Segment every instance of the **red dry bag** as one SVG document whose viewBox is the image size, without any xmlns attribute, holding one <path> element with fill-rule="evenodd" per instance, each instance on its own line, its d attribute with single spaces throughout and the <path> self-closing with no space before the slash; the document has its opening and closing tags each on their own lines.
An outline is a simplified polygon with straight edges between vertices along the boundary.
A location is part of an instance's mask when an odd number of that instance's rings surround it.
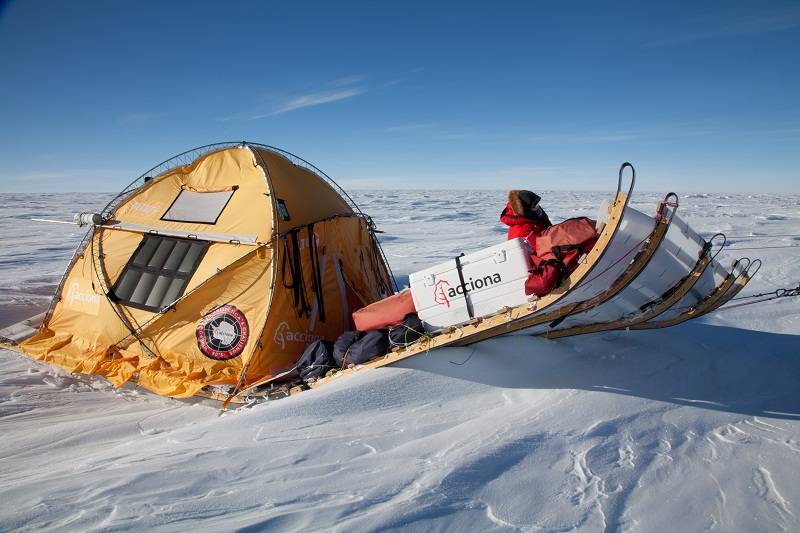
<svg viewBox="0 0 800 533">
<path fill-rule="evenodd" d="M 526 295 L 534 294 L 540 297 L 545 295 L 552 291 L 564 277 L 568 276 L 577 267 L 580 256 L 590 251 L 598 238 L 595 221 L 585 217 L 579 217 L 565 220 L 544 230 L 542 234 L 537 237 L 535 244 L 535 253 L 532 257 L 533 266 L 525 285 Z"/>
<path fill-rule="evenodd" d="M 404 318 L 407 314 L 415 312 L 415 309 L 410 288 L 379 301 L 373 303 L 363 308 L 356 311 L 352 314 L 353 321 L 358 331 L 368 331 L 385 328 L 402 323 Z"/>
</svg>

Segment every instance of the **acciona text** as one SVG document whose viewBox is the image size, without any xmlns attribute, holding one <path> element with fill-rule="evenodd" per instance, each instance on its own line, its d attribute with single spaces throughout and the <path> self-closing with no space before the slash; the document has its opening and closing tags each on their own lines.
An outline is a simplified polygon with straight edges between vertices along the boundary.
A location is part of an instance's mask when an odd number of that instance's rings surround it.
<svg viewBox="0 0 800 533">
<path fill-rule="evenodd" d="M 471 277 L 465 283 L 454 288 L 448 288 L 447 293 L 449 297 L 454 297 L 457 295 L 462 295 L 466 292 L 469 292 L 486 287 L 488 287 L 501 282 L 502 280 L 500 273 L 493 273 L 495 274 L 485 276 L 476 280 Z"/>
</svg>

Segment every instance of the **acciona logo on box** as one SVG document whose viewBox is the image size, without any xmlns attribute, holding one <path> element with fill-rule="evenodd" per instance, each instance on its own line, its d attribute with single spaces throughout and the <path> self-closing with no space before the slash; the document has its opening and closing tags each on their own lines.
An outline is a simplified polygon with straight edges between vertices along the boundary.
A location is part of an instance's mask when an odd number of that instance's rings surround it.
<svg viewBox="0 0 800 533">
<path fill-rule="evenodd" d="M 286 349 L 286 343 L 291 342 L 303 343 L 304 345 L 325 338 L 321 335 L 317 335 L 310 331 L 291 331 L 287 322 L 284 321 L 279 324 L 275 331 L 273 341 L 280 346 L 282 351 Z"/>
<path fill-rule="evenodd" d="M 462 284 L 453 287 L 445 280 L 441 280 L 437 282 L 433 289 L 434 300 L 436 304 L 450 306 L 449 299 L 454 297 L 486 288 L 502 282 L 502 277 L 500 273 L 496 272 L 477 279 L 471 277 Z"/>
</svg>

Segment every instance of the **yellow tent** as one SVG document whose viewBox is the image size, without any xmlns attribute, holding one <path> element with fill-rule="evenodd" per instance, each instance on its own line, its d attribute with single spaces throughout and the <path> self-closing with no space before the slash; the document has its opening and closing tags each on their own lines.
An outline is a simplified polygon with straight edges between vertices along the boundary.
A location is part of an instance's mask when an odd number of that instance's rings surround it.
<svg viewBox="0 0 800 533">
<path fill-rule="evenodd" d="M 273 147 L 246 142 L 212 145 L 187 152 L 148 171 L 116 197 L 97 218 L 65 273 L 41 330 L 20 346 L 28 355 L 75 372 L 103 375 L 118 387 L 131 379 L 158 394 L 187 398 L 214 384 L 239 389 L 267 379 L 292 366 L 309 342 L 319 339 L 333 340 L 350 325 L 351 311 L 391 294 L 391 276 L 375 238 L 373 223 L 332 180 L 304 160 Z"/>
</svg>

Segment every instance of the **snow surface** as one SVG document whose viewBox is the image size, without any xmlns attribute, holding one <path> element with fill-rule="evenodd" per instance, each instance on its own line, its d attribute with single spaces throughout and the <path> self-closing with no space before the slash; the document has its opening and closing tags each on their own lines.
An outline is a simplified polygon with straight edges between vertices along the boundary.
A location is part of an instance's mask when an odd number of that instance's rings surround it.
<svg viewBox="0 0 800 533">
<path fill-rule="evenodd" d="M 719 531 L 799 531 L 800 522 L 800 298 L 731 309 L 667 330 L 604 333 L 551 341 L 529 337 L 496 338 L 471 347 L 440 349 L 388 368 L 364 372 L 298 396 L 220 415 L 212 403 L 165 399 L 129 386 L 117 391 L 100 378 L 70 375 L 7 351 L 0 351 L 0 530 L 330 530 Z M 504 239 L 505 230 L 496 220 L 505 200 L 503 191 L 362 191 L 354 199 L 380 224 L 385 249 L 401 284 L 415 270 Z M 108 195 L 3 195 L 0 216 L 0 328 L 41 310 L 82 233 L 74 227 L 27 222 L 33 216 L 67 219 L 77 210 L 102 208 Z M 682 195 L 679 213 L 697 230 L 709 235 L 720 230 L 734 237 L 728 255 L 762 257 L 765 266 L 743 295 L 797 284 L 800 279 L 800 249 L 744 250 L 753 246 L 800 246 L 799 237 L 758 238 L 749 234 L 800 234 L 800 195 Z M 594 214 L 607 193 L 543 193 L 545 207 L 553 219 Z M 651 214 L 662 194 L 637 194 L 633 205 Z"/>
</svg>

